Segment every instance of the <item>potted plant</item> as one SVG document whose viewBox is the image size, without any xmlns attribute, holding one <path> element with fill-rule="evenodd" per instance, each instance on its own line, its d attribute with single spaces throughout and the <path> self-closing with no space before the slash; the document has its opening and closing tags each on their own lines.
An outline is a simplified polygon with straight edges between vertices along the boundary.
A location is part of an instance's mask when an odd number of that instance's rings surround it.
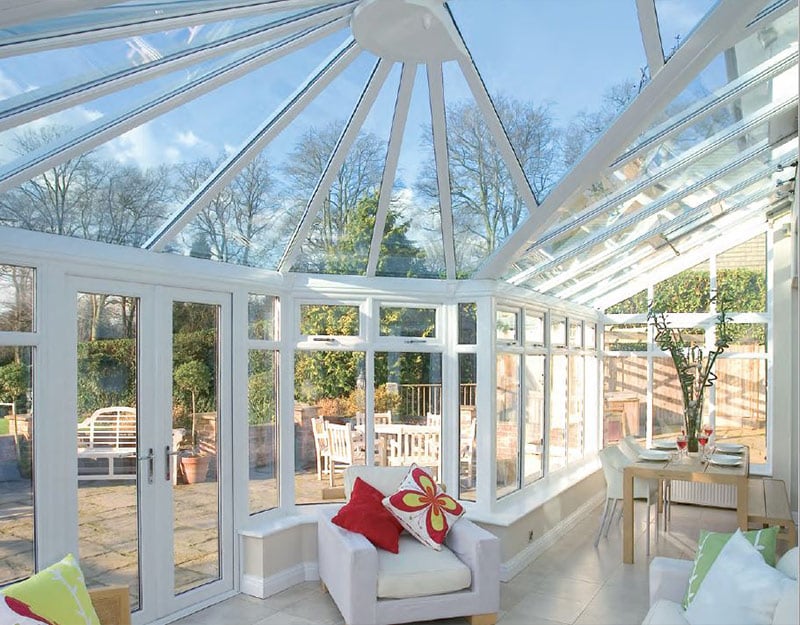
<svg viewBox="0 0 800 625">
<path fill-rule="evenodd" d="M 189 484 L 205 481 L 210 461 L 210 457 L 199 452 L 198 444 L 196 400 L 198 395 L 202 390 L 207 389 L 211 379 L 211 375 L 207 366 L 201 361 L 193 360 L 181 364 L 175 369 L 174 376 L 175 383 L 180 389 L 189 393 L 191 397 L 191 410 L 192 424 L 189 447 L 181 453 L 180 462 L 185 481 Z"/>
<path fill-rule="evenodd" d="M 652 319 L 655 327 L 655 342 L 661 349 L 670 353 L 677 373 L 681 388 L 684 413 L 683 417 L 685 434 L 688 442 L 688 451 L 693 452 L 699 451 L 698 433 L 701 423 L 705 388 L 712 386 L 716 377 L 713 370 L 717 358 L 729 344 L 729 329 L 726 323 L 731 319 L 726 316 L 724 305 L 720 304 L 718 308 L 719 314 L 717 318 L 715 347 L 706 353 L 702 346 L 686 341 L 680 330 L 669 326 L 664 312 L 654 312 L 651 307 L 648 313 L 648 318 Z M 715 302 L 716 295 L 710 301 Z"/>
</svg>

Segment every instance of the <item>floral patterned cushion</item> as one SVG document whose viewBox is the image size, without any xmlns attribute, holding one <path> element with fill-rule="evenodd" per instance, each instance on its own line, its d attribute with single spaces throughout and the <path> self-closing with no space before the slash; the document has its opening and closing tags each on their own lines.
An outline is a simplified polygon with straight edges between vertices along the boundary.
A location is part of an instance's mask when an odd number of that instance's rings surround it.
<svg viewBox="0 0 800 625">
<path fill-rule="evenodd" d="M 383 500 L 383 504 L 397 519 L 404 528 L 422 543 L 439 551 L 450 528 L 464 513 L 464 508 L 454 499 L 442 491 L 436 481 L 423 469 L 412 463 L 408 473 L 396 492 Z"/>
</svg>

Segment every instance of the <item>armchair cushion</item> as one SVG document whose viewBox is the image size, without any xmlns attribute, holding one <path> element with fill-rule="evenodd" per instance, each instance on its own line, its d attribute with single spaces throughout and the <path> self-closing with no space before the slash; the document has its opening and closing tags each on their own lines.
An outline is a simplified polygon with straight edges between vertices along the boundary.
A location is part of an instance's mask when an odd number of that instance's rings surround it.
<svg viewBox="0 0 800 625">
<path fill-rule="evenodd" d="M 383 500 L 383 505 L 394 515 L 404 528 L 422 543 L 439 551 L 452 524 L 464 514 L 464 508 L 454 499 L 442 491 L 434 479 L 419 466 L 412 464 L 406 477 L 401 484 L 397 492 Z"/>
<path fill-rule="evenodd" d="M 384 494 L 357 476 L 348 501 L 330 521 L 335 524 L 345 529 L 362 534 L 375 546 L 393 553 L 398 553 L 398 541 L 403 528 L 397 520 L 382 504 Z"/>
<path fill-rule="evenodd" d="M 759 551 L 737 530 L 725 544 L 719 555 L 708 571 L 693 600 L 686 609 L 686 620 L 692 625 L 717 625 L 721 623 L 756 625 L 770 625 L 773 621 L 773 615 L 785 587 L 793 583 L 788 577 L 765 562 Z"/>
<path fill-rule="evenodd" d="M 469 568 L 446 547 L 438 551 L 431 550 L 411 536 L 403 535 L 399 541 L 399 554 L 395 555 L 385 551 L 378 551 L 378 571 L 377 594 L 378 598 L 400 598 L 426 596 L 453 592 L 469 587 L 471 583 L 471 573 Z"/>
<path fill-rule="evenodd" d="M 695 557 L 693 569 L 689 579 L 689 583 L 683 603 L 684 607 L 689 607 L 708 572 L 727 543 L 733 535 L 732 533 L 724 533 L 701 530 L 698 542 L 698 547 Z M 778 527 L 774 526 L 769 528 L 749 531 L 743 533 L 743 537 L 752 544 L 761 555 L 766 563 L 771 566 L 775 566 L 775 558 Z"/>
<path fill-rule="evenodd" d="M 68 554 L 61 560 L 23 581 L 4 588 L 0 594 L 0 623 L 40 623 L 47 622 L 56 625 L 71 625 L 78 622 L 93 625 L 99 625 L 99 621 L 86 588 L 83 574 L 72 554 Z"/>
</svg>

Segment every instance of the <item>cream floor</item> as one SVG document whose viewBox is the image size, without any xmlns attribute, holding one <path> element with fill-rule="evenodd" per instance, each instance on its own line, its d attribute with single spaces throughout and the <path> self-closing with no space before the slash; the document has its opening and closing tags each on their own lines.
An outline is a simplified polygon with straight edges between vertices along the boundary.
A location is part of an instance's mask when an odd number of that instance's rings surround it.
<svg viewBox="0 0 800 625">
<path fill-rule="evenodd" d="M 621 562 L 621 523 L 613 525 L 607 538 L 602 538 L 597 548 L 593 545 L 602 508 L 598 508 L 509 582 L 501 584 L 501 603 L 498 625 L 559 625 L 563 624 L 624 625 L 639 625 L 648 610 L 648 591 L 644 504 L 637 503 L 636 519 L 643 522 L 637 525 L 636 564 L 626 565 Z M 306 582 L 263 600 L 244 595 L 239 595 L 177 621 L 178 625 L 338 625 L 344 622 L 331 598 L 323 592 L 319 582 Z M 718 531 L 731 531 L 736 528 L 734 511 L 674 504 L 669 534 L 651 532 L 651 557 L 657 555 L 692 558 L 700 528 Z M 447 619 L 431 622 L 439 625 L 463 625 L 465 619 Z"/>
</svg>

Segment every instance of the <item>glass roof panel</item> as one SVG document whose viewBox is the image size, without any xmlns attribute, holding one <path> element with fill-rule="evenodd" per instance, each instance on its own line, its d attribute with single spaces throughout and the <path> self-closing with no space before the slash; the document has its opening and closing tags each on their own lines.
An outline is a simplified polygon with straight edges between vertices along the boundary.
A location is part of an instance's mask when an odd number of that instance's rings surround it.
<svg viewBox="0 0 800 625">
<path fill-rule="evenodd" d="M 424 66 L 418 66 L 413 78 L 414 82 L 394 182 L 390 213 L 382 239 L 380 260 L 375 275 L 408 275 L 425 278 L 439 278 L 445 276 L 445 264 L 436 177 L 425 175 L 434 162 L 433 146 L 431 140 L 431 110 L 427 74 Z M 403 236 L 409 243 L 408 247 L 398 245 L 397 232 L 391 229 L 393 219 L 395 228 L 403 228 Z M 422 252 L 412 259 L 415 250 Z"/>
<path fill-rule="evenodd" d="M 578 11 L 575 3 L 558 0 L 539 0 L 535 2 L 461 0 L 448 4 L 488 90 L 497 104 L 504 98 L 515 100 L 528 117 L 540 117 L 538 127 L 554 134 L 564 133 L 563 154 L 556 154 L 555 146 L 546 136 L 539 146 L 543 152 L 527 163 L 526 170 L 537 198 L 540 203 L 570 165 L 575 163 L 596 137 L 603 132 L 638 91 L 646 61 L 634 2 L 581 2 Z M 518 155 L 523 157 L 535 150 L 529 127 L 519 122 L 519 107 L 500 105 L 498 112 Z M 495 36 L 485 36 L 490 30 Z M 547 59 L 538 63 L 533 59 Z"/>
<path fill-rule="evenodd" d="M 674 52 L 687 38 L 691 32 L 716 4 L 718 0 L 654 0 L 659 26 L 664 56 L 667 60 Z"/>
<path fill-rule="evenodd" d="M 139 35 L 56 50 L 47 50 L 11 59 L 0 59 L 0 69 L 6 80 L 4 92 L 0 94 L 3 118 L 34 106 L 45 110 L 54 103 L 68 97 L 85 101 L 112 82 L 117 84 L 150 79 L 156 75 L 183 68 L 195 68 L 198 63 L 222 54 L 262 45 L 306 28 L 320 20 L 329 20 L 328 16 L 315 10 L 295 15 L 273 14 L 217 23 L 196 25 L 164 32 Z"/>
<path fill-rule="evenodd" d="M 332 274 L 349 274 L 362 275 L 366 273 L 378 205 L 379 192 L 386 155 L 386 141 L 382 138 L 388 136 L 392 101 L 399 81 L 400 66 L 393 67 L 364 122 L 318 211 L 308 235 L 293 266 L 292 271 Z M 303 154 L 331 155 L 348 113 L 346 107 L 339 110 L 342 119 L 322 129 L 311 126 L 293 151 L 294 158 L 287 164 L 288 181 L 310 199 L 326 163 L 323 159 L 302 159 Z M 361 55 L 373 65 L 376 59 L 371 55 Z M 369 68 L 362 68 L 363 76 L 369 75 Z"/>
<path fill-rule="evenodd" d="M 158 24 L 172 18 L 182 17 L 208 23 L 208 13 L 232 8 L 231 3 L 224 0 L 201 0 L 162 2 L 153 2 L 149 0 L 143 0 L 107 5 L 76 13 L 60 15 L 55 18 L 41 20 L 25 24 L 17 24 L 0 29 L 0 46 L 19 41 L 43 40 L 64 33 L 90 33 L 104 29 L 128 26 L 133 23 L 150 24 L 157 30 L 164 30 Z M 280 4 L 270 7 L 261 6 L 259 12 L 280 10 Z M 237 7 L 264 3 L 251 0 L 237 3 Z"/>
</svg>

